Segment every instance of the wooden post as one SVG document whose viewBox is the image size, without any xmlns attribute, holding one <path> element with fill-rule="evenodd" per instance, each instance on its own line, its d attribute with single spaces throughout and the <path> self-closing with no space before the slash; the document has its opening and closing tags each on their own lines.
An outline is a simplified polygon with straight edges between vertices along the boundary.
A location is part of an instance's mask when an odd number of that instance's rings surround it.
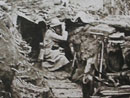
<svg viewBox="0 0 130 98">
<path fill-rule="evenodd" d="M 102 44 L 101 54 L 100 67 L 99 72 L 102 73 L 103 64 L 103 60 L 104 56 L 103 57 L 104 51 L 104 42 L 102 40 L 101 44 Z M 99 78 L 101 79 L 101 74 L 99 74 Z"/>
</svg>

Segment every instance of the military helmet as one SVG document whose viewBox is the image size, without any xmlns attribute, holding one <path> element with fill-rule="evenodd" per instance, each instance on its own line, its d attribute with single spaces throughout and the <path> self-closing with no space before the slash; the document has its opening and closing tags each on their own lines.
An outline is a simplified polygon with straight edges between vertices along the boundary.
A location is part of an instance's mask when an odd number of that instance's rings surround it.
<svg viewBox="0 0 130 98">
<path fill-rule="evenodd" d="M 60 22 L 58 18 L 53 18 L 50 23 L 50 27 L 53 27 L 58 26 L 62 24 L 62 22 Z"/>
</svg>

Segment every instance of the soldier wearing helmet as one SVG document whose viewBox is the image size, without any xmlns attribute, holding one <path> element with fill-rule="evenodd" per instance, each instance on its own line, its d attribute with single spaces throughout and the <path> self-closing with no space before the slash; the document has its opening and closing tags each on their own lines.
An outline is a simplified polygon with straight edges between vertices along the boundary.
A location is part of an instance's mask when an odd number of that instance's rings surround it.
<svg viewBox="0 0 130 98">
<path fill-rule="evenodd" d="M 44 61 L 46 61 L 42 63 L 42 66 L 47 68 L 51 71 L 53 71 L 57 70 L 62 67 L 68 63 L 69 63 L 68 59 L 65 57 L 65 53 L 62 51 L 60 50 L 64 50 L 57 44 L 62 41 L 67 41 L 68 36 L 68 32 L 66 30 L 65 32 L 65 27 L 64 23 L 60 22 L 58 18 L 55 18 L 51 20 L 50 28 L 47 31 L 45 35 L 43 43 L 44 47 Z"/>
</svg>

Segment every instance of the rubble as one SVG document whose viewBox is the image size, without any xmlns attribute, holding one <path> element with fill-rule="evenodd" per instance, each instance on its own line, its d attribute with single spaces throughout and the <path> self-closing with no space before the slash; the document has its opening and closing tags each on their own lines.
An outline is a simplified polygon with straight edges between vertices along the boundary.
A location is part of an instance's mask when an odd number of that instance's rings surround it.
<svg viewBox="0 0 130 98">
<path fill-rule="evenodd" d="M 0 80 L 2 80 L 0 92 L 1 95 L 0 96 L 7 97 L 8 95 L 9 98 L 13 96 L 13 98 L 23 98 L 24 95 L 24 97 L 33 98 L 31 97 L 35 98 L 37 95 L 40 98 L 48 96 L 49 89 L 45 86 L 45 82 L 44 81 L 38 72 L 38 70 L 34 70 L 34 68 L 30 62 L 29 64 L 29 60 L 28 55 L 31 51 L 31 47 L 23 40 L 21 35 L 16 28 L 12 21 L 11 15 L 6 13 L 6 11 L 2 10 L 3 14 L 1 16 L 2 20 L 0 20 L 0 31 L 1 35 L 0 40 L 1 38 L 0 44 L 1 48 L 0 49 L 1 53 L 0 54 L 1 55 L 0 62 L 0 69 L 1 71 L 0 76 Z"/>
</svg>

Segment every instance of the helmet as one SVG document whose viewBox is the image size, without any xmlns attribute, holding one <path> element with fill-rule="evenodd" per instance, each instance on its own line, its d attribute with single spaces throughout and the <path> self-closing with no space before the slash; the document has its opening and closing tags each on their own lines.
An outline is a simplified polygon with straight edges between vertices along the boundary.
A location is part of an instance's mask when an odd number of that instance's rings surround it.
<svg viewBox="0 0 130 98">
<path fill-rule="evenodd" d="M 59 20 L 58 18 L 55 18 L 51 20 L 50 27 L 52 27 L 57 26 L 62 24 Z"/>
</svg>

